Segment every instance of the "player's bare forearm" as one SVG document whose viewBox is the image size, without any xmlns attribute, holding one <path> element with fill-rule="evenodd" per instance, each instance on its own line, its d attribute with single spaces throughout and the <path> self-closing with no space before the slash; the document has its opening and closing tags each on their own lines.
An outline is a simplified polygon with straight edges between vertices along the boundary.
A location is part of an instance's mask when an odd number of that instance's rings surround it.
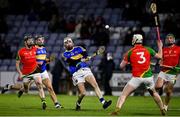
<svg viewBox="0 0 180 117">
<path fill-rule="evenodd" d="M 81 60 L 82 62 L 86 62 L 92 59 L 92 57 L 90 56 L 85 57 L 87 58 L 82 58 Z"/>
<path fill-rule="evenodd" d="M 55 55 L 51 55 L 50 57 L 45 59 L 45 60 L 48 64 L 53 61 L 55 60 Z"/>
<path fill-rule="evenodd" d="M 127 65 L 127 62 L 123 60 L 120 64 L 120 68 L 122 69 L 126 67 L 125 66 Z"/>
<path fill-rule="evenodd" d="M 49 58 L 45 58 L 47 59 L 45 60 L 48 65 L 50 63 L 50 59 Z"/>
<path fill-rule="evenodd" d="M 18 73 L 21 74 L 22 74 L 20 68 L 20 61 L 16 61 L 16 68 Z"/>
<path fill-rule="evenodd" d="M 157 40 L 158 50 L 158 52 L 156 56 L 154 57 L 161 59 L 162 59 L 162 55 L 163 51 L 162 49 L 163 45 L 161 40 Z"/>
</svg>

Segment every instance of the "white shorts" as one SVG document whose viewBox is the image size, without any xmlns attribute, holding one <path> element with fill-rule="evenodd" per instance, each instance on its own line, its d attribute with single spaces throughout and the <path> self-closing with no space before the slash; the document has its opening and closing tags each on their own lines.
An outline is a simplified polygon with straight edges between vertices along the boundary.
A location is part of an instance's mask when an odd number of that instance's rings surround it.
<svg viewBox="0 0 180 117">
<path fill-rule="evenodd" d="M 49 79 L 49 75 L 46 69 L 44 72 L 40 73 L 41 75 L 42 80 L 47 79 Z"/>
<path fill-rule="evenodd" d="M 40 78 L 41 76 L 41 74 L 39 73 L 34 73 L 36 74 L 27 75 L 27 78 L 26 76 L 25 78 L 26 75 L 23 75 L 24 79 L 23 77 L 23 82 L 26 82 L 30 80 L 35 80 L 36 82 L 37 78 Z"/>
<path fill-rule="evenodd" d="M 164 72 L 161 71 L 158 75 L 158 78 L 160 78 L 164 80 L 172 83 L 173 85 L 175 83 L 176 79 L 176 75 L 168 74 Z"/>
<path fill-rule="evenodd" d="M 144 83 L 147 89 L 150 89 L 148 88 L 153 89 L 155 84 L 154 82 L 153 75 L 152 77 L 144 78 L 136 77 L 132 77 L 132 79 L 127 83 L 132 86 L 136 89 L 138 87 L 143 83 Z"/>
<path fill-rule="evenodd" d="M 85 78 L 90 75 L 93 76 L 93 74 L 90 69 L 91 68 L 82 68 L 80 69 L 73 74 L 72 78 L 74 86 L 75 86 L 80 83 L 85 82 Z"/>
</svg>

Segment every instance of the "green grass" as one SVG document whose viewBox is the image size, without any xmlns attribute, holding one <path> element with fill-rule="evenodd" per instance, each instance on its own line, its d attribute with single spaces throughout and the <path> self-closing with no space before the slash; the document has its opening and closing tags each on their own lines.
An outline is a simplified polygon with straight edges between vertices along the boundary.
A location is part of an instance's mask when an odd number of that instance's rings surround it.
<svg viewBox="0 0 180 117">
<path fill-rule="evenodd" d="M 3 94 L 5 95 L 0 94 L 0 116 L 52 116 L 108 116 L 108 113 L 112 112 L 114 110 L 118 96 L 108 96 L 104 97 L 107 99 L 111 99 L 113 102 L 111 106 L 106 110 L 103 109 L 102 106 L 97 97 L 93 96 L 86 96 L 83 101 L 81 106 L 82 110 L 80 111 L 76 111 L 74 110 L 77 97 L 76 96 L 58 95 L 58 100 L 61 101 L 61 102 L 64 107 L 63 109 L 58 109 L 54 108 L 54 106 L 48 95 L 47 98 L 47 104 L 48 106 L 46 110 L 42 110 L 41 107 L 41 102 L 38 96 L 29 94 L 24 95 L 20 98 L 19 98 L 14 94 Z M 160 111 L 151 97 L 129 97 L 125 103 L 119 115 L 122 116 L 160 116 Z M 173 97 L 170 104 L 168 113 L 166 114 L 169 116 L 176 116 L 180 115 L 180 98 L 178 97 Z"/>
</svg>

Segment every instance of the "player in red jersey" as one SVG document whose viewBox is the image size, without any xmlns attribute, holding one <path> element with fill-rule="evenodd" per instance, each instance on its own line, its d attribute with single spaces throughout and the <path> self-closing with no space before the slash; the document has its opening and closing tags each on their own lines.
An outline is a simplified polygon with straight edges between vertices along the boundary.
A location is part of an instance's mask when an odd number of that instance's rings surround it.
<svg viewBox="0 0 180 117">
<path fill-rule="evenodd" d="M 163 57 L 160 64 L 162 67 L 162 68 L 158 76 L 158 78 L 155 86 L 157 91 L 159 91 L 159 94 L 162 95 L 163 91 L 163 87 L 166 94 L 164 102 L 164 106 L 167 112 L 168 106 L 168 105 L 170 101 L 172 95 L 173 89 L 176 79 L 177 75 L 179 71 L 174 68 L 177 66 L 179 66 L 180 62 L 180 47 L 175 45 L 175 36 L 172 34 L 168 34 L 166 37 L 165 44 L 166 42 L 167 47 L 164 47 L 163 50 Z"/>
<path fill-rule="evenodd" d="M 115 111 L 110 114 L 113 115 L 117 115 L 120 110 L 126 99 L 140 84 L 144 83 L 149 92 L 160 109 L 162 115 L 165 115 L 165 110 L 164 110 L 162 101 L 159 95 L 156 91 L 154 87 L 154 83 L 152 71 L 150 67 L 150 64 L 151 56 L 153 56 L 157 58 L 161 58 L 162 56 L 162 43 L 160 40 L 157 42 L 158 46 L 158 53 L 155 52 L 152 48 L 146 47 L 142 45 L 143 39 L 142 35 L 140 34 L 134 34 L 133 37 L 132 41 L 132 45 L 134 45 L 134 47 L 129 50 L 125 55 L 124 58 L 120 64 L 120 68 L 124 68 L 128 63 L 130 63 L 132 67 L 132 79 L 127 83 L 122 92 L 122 93 L 117 102 Z"/>
<path fill-rule="evenodd" d="M 16 58 L 16 67 L 17 71 L 19 74 L 19 78 L 22 78 L 23 80 L 23 86 L 18 86 L 17 84 L 9 86 L 8 87 L 8 84 L 6 88 L 3 88 L 2 93 L 10 89 L 17 89 L 22 88 L 24 91 L 24 89 L 28 89 L 27 84 L 29 84 L 30 80 L 34 80 L 39 91 L 39 94 L 42 101 L 42 108 L 45 109 L 46 109 L 45 94 L 43 88 L 41 76 L 40 74 L 41 70 L 38 65 L 36 61 L 36 54 L 37 48 L 34 47 L 34 41 L 32 37 L 33 36 L 25 36 L 24 39 L 24 46 L 26 47 L 21 48 L 18 52 L 18 54 Z"/>
<path fill-rule="evenodd" d="M 41 35 L 37 35 L 33 38 L 35 38 L 35 47 L 37 48 L 36 53 L 36 60 L 42 71 L 42 73 L 40 73 L 41 75 L 43 85 L 47 88 L 53 102 L 54 102 L 55 108 L 63 108 L 63 106 L 58 102 L 57 97 L 52 86 L 52 85 L 49 74 L 48 73 L 46 69 L 46 65 L 50 63 L 52 61 L 54 61 L 55 57 L 54 55 L 53 57 L 53 55 L 48 58 L 47 56 L 47 52 L 45 47 L 44 44 L 44 37 Z M 20 90 L 18 93 L 18 97 L 21 97 L 22 93 L 23 95 L 24 90 Z M 34 81 L 30 82 L 29 81 L 28 87 L 30 87 L 33 83 Z"/>
<path fill-rule="evenodd" d="M 36 61 L 36 54 L 37 48 L 36 48 L 33 46 L 34 44 L 33 38 L 30 36 L 25 36 L 24 43 L 25 47 L 20 49 L 18 52 L 18 56 L 16 58 L 16 67 L 19 74 L 20 78 L 24 78 L 23 77 L 25 78 L 23 79 L 25 82 L 31 78 L 34 80 L 39 91 L 39 95 L 42 101 L 42 108 L 45 109 L 46 109 L 45 95 L 44 93 L 42 81 L 41 76 L 40 74 L 41 70 L 38 66 L 37 62 Z M 22 69 L 20 69 L 20 64 L 22 64 Z"/>
</svg>

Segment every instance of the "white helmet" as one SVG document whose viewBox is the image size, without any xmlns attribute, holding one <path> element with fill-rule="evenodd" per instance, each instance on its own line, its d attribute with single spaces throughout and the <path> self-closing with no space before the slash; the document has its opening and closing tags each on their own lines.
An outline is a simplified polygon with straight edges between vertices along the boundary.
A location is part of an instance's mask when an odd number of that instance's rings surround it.
<svg viewBox="0 0 180 117">
<path fill-rule="evenodd" d="M 69 37 L 65 37 L 64 39 L 64 43 L 68 41 L 69 41 L 73 42 L 71 38 Z"/>
<path fill-rule="evenodd" d="M 143 36 L 140 34 L 134 34 L 133 37 L 132 41 L 132 45 L 136 44 L 137 43 L 142 44 L 143 42 Z"/>
<path fill-rule="evenodd" d="M 69 37 L 65 37 L 64 40 L 64 48 L 68 50 L 71 50 L 73 48 L 74 44 L 71 38 Z"/>
</svg>

